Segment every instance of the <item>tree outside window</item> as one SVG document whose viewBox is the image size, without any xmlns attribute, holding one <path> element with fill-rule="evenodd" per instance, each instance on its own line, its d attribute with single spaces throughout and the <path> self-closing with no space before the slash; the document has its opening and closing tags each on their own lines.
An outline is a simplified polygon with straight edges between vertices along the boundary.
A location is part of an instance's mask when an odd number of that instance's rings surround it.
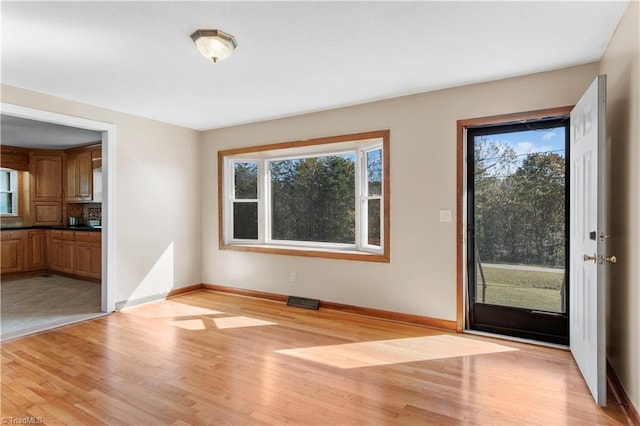
<svg viewBox="0 0 640 426">
<path fill-rule="evenodd" d="M 221 205 L 222 210 L 221 237 L 221 248 L 232 249 L 240 247 L 246 251 L 262 251 L 285 250 L 287 254 L 307 255 L 312 251 L 314 256 L 342 258 L 338 253 L 367 254 L 363 260 L 388 261 L 388 229 L 384 229 L 388 219 L 388 167 L 384 167 L 388 148 L 388 132 L 384 131 L 293 143 L 276 144 L 264 147 L 219 152 L 222 182 Z"/>
</svg>

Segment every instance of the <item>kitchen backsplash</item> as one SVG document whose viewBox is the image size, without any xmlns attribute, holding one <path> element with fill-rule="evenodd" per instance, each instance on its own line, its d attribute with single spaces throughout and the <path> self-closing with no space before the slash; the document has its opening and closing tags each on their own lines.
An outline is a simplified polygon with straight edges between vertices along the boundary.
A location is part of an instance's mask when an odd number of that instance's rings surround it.
<svg viewBox="0 0 640 426">
<path fill-rule="evenodd" d="M 91 220 L 97 220 L 101 221 L 102 217 L 102 211 L 101 204 L 92 203 L 86 204 L 73 204 L 69 203 L 71 204 L 67 204 L 67 217 L 76 217 L 81 218 L 80 224 L 87 224 Z"/>
<path fill-rule="evenodd" d="M 67 204 L 67 216 L 72 217 L 83 217 L 84 215 L 84 210 L 83 212 L 84 206 L 81 204 Z"/>
<path fill-rule="evenodd" d="M 80 224 L 88 225 L 90 220 L 98 220 L 102 224 L 102 209 L 100 203 L 91 203 L 87 204 L 73 203 L 68 203 L 66 206 L 66 216 L 63 222 L 66 226 L 68 222 L 68 217 L 75 217 L 80 218 Z M 2 216 L 0 219 L 0 228 L 8 228 L 26 225 L 31 225 L 31 223 L 25 222 L 23 216 Z"/>
<path fill-rule="evenodd" d="M 102 208 L 100 207 L 94 207 L 88 206 L 87 208 L 87 212 L 86 217 L 90 220 L 100 220 L 101 222 L 102 214 Z"/>
</svg>

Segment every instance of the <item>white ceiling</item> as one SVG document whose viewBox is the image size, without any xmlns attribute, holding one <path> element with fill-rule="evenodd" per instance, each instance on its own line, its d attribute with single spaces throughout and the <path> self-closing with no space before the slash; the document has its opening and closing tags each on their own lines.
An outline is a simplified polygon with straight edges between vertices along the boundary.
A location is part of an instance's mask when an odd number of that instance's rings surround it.
<svg viewBox="0 0 640 426">
<path fill-rule="evenodd" d="M 2 2 L 2 83 L 200 130 L 264 120 L 468 84 L 499 79 L 599 61 L 625 9 L 627 1 L 551 1 L 513 2 L 496 1 L 386 2 L 182 2 Z M 192 42 L 189 34 L 196 29 L 220 29 L 235 36 L 239 45 L 232 57 L 216 64 L 203 59 Z"/>
<path fill-rule="evenodd" d="M 102 136 L 100 132 L 49 123 L 16 117 L 2 114 L 0 117 L 1 134 L 0 142 L 4 145 L 29 148 L 42 149 L 54 149 L 58 150 L 91 143 L 101 142 Z"/>
</svg>

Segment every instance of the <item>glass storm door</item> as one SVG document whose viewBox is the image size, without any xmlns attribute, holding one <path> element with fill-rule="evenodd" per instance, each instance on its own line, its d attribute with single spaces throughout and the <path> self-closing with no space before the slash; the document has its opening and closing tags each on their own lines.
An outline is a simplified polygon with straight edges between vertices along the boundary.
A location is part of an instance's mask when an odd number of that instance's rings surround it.
<svg viewBox="0 0 640 426">
<path fill-rule="evenodd" d="M 468 266 L 469 328 L 477 330 L 563 344 L 568 344 L 568 237 L 568 180 L 567 175 L 568 117 L 558 119 L 467 129 L 468 243 Z"/>
</svg>

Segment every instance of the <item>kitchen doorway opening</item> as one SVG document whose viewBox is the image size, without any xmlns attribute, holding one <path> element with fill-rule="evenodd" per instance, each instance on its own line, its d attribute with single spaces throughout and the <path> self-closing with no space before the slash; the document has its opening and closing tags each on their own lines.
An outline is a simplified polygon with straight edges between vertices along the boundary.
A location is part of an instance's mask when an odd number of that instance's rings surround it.
<svg viewBox="0 0 640 426">
<path fill-rule="evenodd" d="M 102 145 L 102 180 L 101 184 L 102 196 L 102 230 L 101 255 L 102 265 L 100 291 L 100 309 L 102 313 L 109 313 L 115 311 L 115 273 L 116 269 L 115 252 L 115 233 L 116 229 L 115 216 L 115 186 L 116 170 L 115 163 L 116 141 L 116 126 L 109 123 L 63 114 L 46 111 L 3 102 L 1 106 L 3 116 L 4 115 L 88 130 L 100 132 Z"/>
</svg>

